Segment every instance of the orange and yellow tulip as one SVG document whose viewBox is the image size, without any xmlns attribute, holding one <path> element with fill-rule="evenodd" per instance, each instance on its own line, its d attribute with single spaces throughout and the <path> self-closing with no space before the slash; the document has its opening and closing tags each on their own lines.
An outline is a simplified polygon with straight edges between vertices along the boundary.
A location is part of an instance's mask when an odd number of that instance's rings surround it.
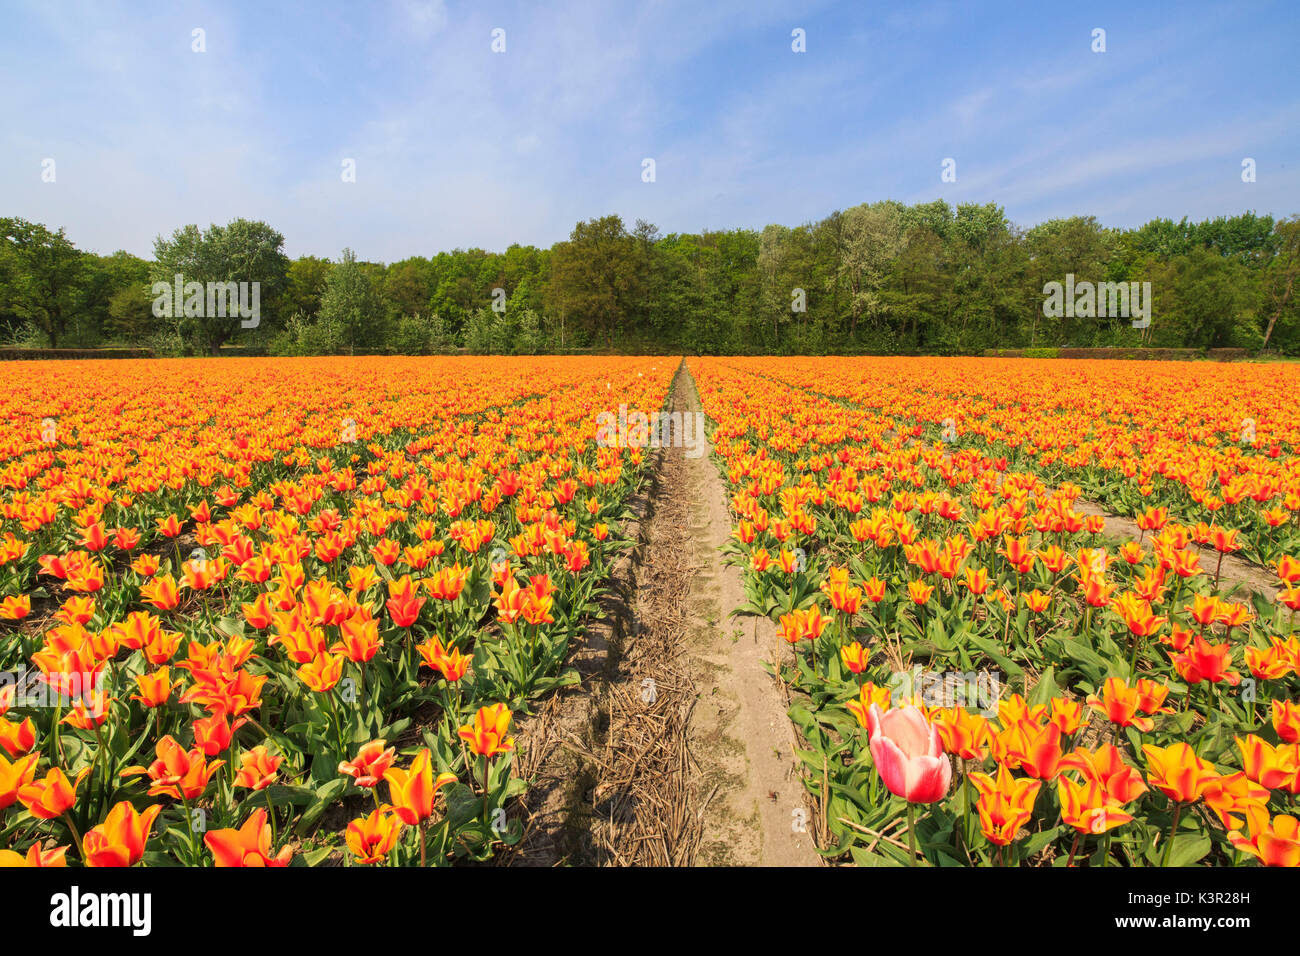
<svg viewBox="0 0 1300 956">
<path fill-rule="evenodd" d="M 456 781 L 457 775 L 445 772 L 438 774 L 436 779 L 432 776 L 431 755 L 428 748 L 423 748 L 417 754 L 409 770 L 392 767 L 385 772 L 384 779 L 388 782 L 393 809 L 400 819 L 409 826 L 421 823 L 432 815 L 434 800 L 440 788 Z"/>
<path fill-rule="evenodd" d="M 130 867 L 141 860 L 154 821 L 162 809 L 161 805 L 153 805 L 146 808 L 143 813 L 138 813 L 129 801 L 121 801 L 112 808 L 104 821 L 87 832 L 82 842 L 83 858 L 88 867 Z"/>
<path fill-rule="evenodd" d="M 260 808 L 253 812 L 239 829 L 222 829 L 205 833 L 204 841 L 213 855 L 215 867 L 286 867 L 292 858 L 292 848 L 284 847 L 276 854 L 272 855 L 272 832 L 268 823 L 266 810 Z M 351 842 L 349 826 L 349 847 Z"/>
</svg>

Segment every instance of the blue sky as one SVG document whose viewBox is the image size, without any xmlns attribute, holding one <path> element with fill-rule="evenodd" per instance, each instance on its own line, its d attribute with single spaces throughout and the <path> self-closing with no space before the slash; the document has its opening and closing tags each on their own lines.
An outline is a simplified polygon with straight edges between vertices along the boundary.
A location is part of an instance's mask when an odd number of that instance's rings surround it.
<svg viewBox="0 0 1300 956">
<path fill-rule="evenodd" d="M 64 227 L 80 248 L 150 255 L 154 236 L 193 221 L 205 226 L 241 216 L 266 220 L 286 235 L 286 252 L 336 257 L 344 245 L 377 262 L 472 245 L 500 251 L 513 241 L 546 245 L 566 237 L 576 220 L 612 213 L 651 220 L 666 232 L 813 221 L 838 208 L 881 199 L 998 202 L 1023 226 L 1062 215 L 1094 214 L 1106 225 L 1133 226 L 1156 216 L 1203 218 L 1250 209 L 1279 216 L 1300 212 L 1300 75 L 1295 65 L 1300 6 L 1291 0 L 1143 5 L 1127 3 L 810 3 L 716 0 L 645 2 L 382 0 L 349 3 L 5 2 L 0 49 L 6 92 L 0 126 L 0 212 Z M 1241 182 L 1242 158 L 1256 160 L 1257 182 Z M 941 183 L 941 163 L 955 159 L 957 182 Z M 1093 29 L 1105 29 L 1106 52 L 1091 50 Z M 494 28 L 505 30 L 505 53 L 491 52 Z M 192 52 L 194 28 L 205 30 L 206 53 Z M 655 159 L 655 182 L 641 181 L 644 158 Z M 806 33 L 806 53 L 790 49 L 795 28 Z M 356 182 L 340 178 L 345 157 L 356 162 Z M 55 182 L 42 182 L 42 161 L 54 158 Z"/>
</svg>

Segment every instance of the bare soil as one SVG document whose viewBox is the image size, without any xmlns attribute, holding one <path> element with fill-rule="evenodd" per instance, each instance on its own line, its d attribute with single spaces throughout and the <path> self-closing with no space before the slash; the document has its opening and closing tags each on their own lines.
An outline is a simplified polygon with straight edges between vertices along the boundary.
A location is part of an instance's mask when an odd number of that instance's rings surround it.
<svg viewBox="0 0 1300 956">
<path fill-rule="evenodd" d="M 497 855 L 504 865 L 745 865 L 816 866 L 822 863 L 813 846 L 812 818 L 793 751 L 795 739 L 784 688 L 762 665 L 784 651 L 769 619 L 729 617 L 744 601 L 740 569 L 722 564 L 720 552 L 731 530 L 724 483 L 706 445 L 697 458 L 681 446 L 656 450 L 650 486 L 631 505 L 637 519 L 622 526 L 635 547 L 616 565 L 603 613 L 570 656 L 583 682 L 550 698 L 537 715 L 520 723 L 518 771 L 532 782 L 522 812 L 526 832 L 518 845 Z M 668 409 L 690 415 L 701 410 L 694 384 L 683 362 L 672 389 Z"/>
<path fill-rule="evenodd" d="M 813 842 L 810 810 L 794 753 L 795 731 L 786 713 L 788 702 L 783 685 L 763 667 L 785 649 L 770 618 L 733 618 L 730 613 L 745 602 L 740 568 L 722 564 L 720 550 L 730 538 L 731 524 L 724 481 L 709 453 L 690 459 L 674 448 L 670 459 L 678 464 L 672 492 L 686 504 L 685 520 L 674 545 L 688 554 L 695 571 L 686 602 L 693 622 L 685 648 L 698 686 L 698 702 L 690 726 L 692 744 L 702 769 L 696 782 L 697 795 L 712 798 L 705 810 L 706 832 L 699 863 L 713 865 L 820 866 Z M 693 414 L 701 409 L 694 384 L 684 366 L 674 392 L 675 410 Z"/>
</svg>

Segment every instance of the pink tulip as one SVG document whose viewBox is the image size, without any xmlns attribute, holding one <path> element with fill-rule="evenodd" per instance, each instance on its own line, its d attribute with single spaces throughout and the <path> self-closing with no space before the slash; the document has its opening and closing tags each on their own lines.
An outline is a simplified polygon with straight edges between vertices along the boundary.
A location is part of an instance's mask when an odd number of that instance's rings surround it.
<svg viewBox="0 0 1300 956">
<path fill-rule="evenodd" d="M 893 794 L 903 797 L 911 803 L 933 803 L 943 798 L 948 791 L 952 775 L 951 763 L 943 751 L 937 728 L 928 723 L 919 709 L 911 705 L 883 712 L 878 704 L 872 704 L 867 716 L 870 749 L 874 763 L 885 785 Z"/>
</svg>

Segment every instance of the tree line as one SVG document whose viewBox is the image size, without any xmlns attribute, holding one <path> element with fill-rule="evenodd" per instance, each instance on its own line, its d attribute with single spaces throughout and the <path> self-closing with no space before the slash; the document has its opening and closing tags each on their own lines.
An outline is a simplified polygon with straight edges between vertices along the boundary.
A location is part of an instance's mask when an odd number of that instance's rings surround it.
<svg viewBox="0 0 1300 956">
<path fill-rule="evenodd" d="M 418 354 L 464 349 L 478 353 L 527 353 L 595 349 L 627 352 L 965 354 L 992 348 L 1113 346 L 1238 347 L 1300 355 L 1300 215 L 1278 220 L 1251 212 L 1199 222 L 1156 219 L 1134 229 L 1107 228 L 1090 215 L 1055 219 L 1025 229 L 1012 223 L 995 203 L 950 205 L 940 200 L 908 206 L 891 200 L 859 205 L 799 226 L 663 234 L 642 219 L 629 227 L 615 214 L 577 223 L 568 238 L 547 248 L 516 244 L 501 252 L 459 249 L 387 263 L 362 262 L 347 248 L 335 259 L 285 256 L 283 236 L 267 223 L 239 219 L 204 230 L 191 224 L 155 240 L 152 260 L 119 251 L 107 256 L 78 250 L 65 232 L 18 218 L 0 218 L 0 342 L 31 347 L 144 346 L 160 354 L 218 354 L 231 347 L 280 355 L 372 352 Z M 1082 284 L 1150 283 L 1149 324 L 1132 322 L 1082 307 L 1045 315 L 1046 289 L 1069 278 Z M 255 318 L 224 307 L 226 283 L 257 283 L 259 309 Z"/>
</svg>

